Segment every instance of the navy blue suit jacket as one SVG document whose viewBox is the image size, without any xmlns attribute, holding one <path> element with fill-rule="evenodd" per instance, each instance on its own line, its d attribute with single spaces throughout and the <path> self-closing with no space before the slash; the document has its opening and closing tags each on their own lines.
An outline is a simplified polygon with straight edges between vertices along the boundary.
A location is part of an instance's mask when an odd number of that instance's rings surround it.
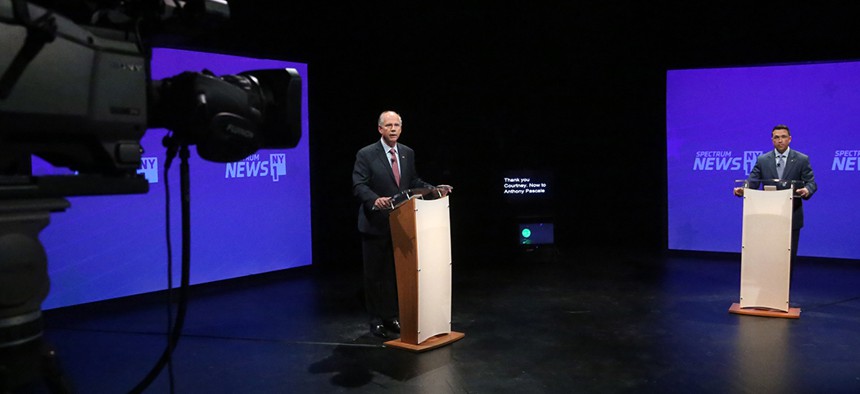
<svg viewBox="0 0 860 394">
<path fill-rule="evenodd" d="M 817 186 L 812 168 L 810 164 L 808 156 L 791 148 L 786 159 L 785 168 L 781 180 L 796 181 L 803 181 L 806 185 L 800 184 L 797 188 L 807 187 L 809 194 L 805 199 L 809 199 L 817 190 Z M 773 150 L 758 156 L 756 163 L 748 178 L 751 182 L 751 188 L 758 189 L 760 182 L 755 181 L 779 179 L 776 163 L 776 156 L 774 150 Z M 792 228 L 797 229 L 802 228 L 804 224 L 802 204 L 802 198 L 793 198 Z M 777 189 L 791 188 L 790 184 L 784 184 L 778 183 Z"/>
<path fill-rule="evenodd" d="M 370 234 L 386 234 L 390 232 L 388 210 L 376 211 L 372 210 L 375 200 L 380 197 L 389 197 L 401 191 L 414 188 L 434 187 L 421 179 L 416 171 L 414 150 L 398 142 L 397 147 L 400 158 L 399 162 L 401 177 L 399 187 L 396 183 L 389 160 L 389 155 L 383 147 L 381 142 L 378 140 L 373 143 L 357 151 L 352 177 L 353 183 L 353 194 L 360 203 L 358 214 L 358 228 L 360 232 Z"/>
</svg>

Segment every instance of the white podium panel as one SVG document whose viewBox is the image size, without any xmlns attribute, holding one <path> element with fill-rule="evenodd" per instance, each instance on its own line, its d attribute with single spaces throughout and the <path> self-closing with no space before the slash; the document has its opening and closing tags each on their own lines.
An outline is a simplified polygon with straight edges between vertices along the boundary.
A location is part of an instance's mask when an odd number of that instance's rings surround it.
<svg viewBox="0 0 860 394">
<path fill-rule="evenodd" d="M 449 333 L 451 329 L 452 256 L 451 249 L 450 220 L 448 197 L 435 200 L 415 200 L 416 220 L 417 233 L 421 235 L 417 240 L 418 268 L 418 344 L 429 338 L 441 334 Z"/>
<path fill-rule="evenodd" d="M 743 217 L 740 304 L 740 308 L 769 308 L 785 312 L 789 312 L 789 297 L 791 245 L 792 197 L 793 191 L 789 189 L 773 191 L 765 191 L 746 189 L 744 194 Z"/>
</svg>

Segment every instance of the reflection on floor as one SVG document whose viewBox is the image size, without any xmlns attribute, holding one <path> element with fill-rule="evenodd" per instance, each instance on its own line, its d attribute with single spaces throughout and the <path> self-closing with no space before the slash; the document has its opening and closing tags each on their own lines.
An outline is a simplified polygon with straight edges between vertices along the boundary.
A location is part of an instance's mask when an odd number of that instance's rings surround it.
<svg viewBox="0 0 860 394">
<path fill-rule="evenodd" d="M 467 336 L 452 345 L 420 354 L 384 347 L 381 340 L 369 335 L 361 301 L 360 272 L 330 272 L 313 268 L 290 270 L 194 288 L 185 328 L 169 369 L 165 369 L 147 392 L 166 393 L 171 371 L 176 393 L 382 392 L 441 393 L 697 392 L 702 393 L 751 392 L 860 392 L 860 277 L 860 261 L 823 262 L 802 260 L 796 269 L 791 301 L 803 309 L 799 320 L 733 315 L 726 311 L 739 297 L 739 257 L 735 255 L 694 255 L 642 258 L 614 251 L 565 253 L 540 251 L 502 258 L 472 259 L 454 266 L 453 328 Z M 164 349 L 167 308 L 160 299 L 164 296 L 149 295 L 47 311 L 46 341 L 56 349 L 62 371 L 76 393 L 126 393 L 144 377 Z"/>
</svg>

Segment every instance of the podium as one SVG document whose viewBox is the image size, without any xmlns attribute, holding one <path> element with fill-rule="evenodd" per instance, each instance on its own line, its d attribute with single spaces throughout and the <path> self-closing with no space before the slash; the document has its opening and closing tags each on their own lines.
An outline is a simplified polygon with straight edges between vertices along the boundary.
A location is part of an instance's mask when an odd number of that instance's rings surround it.
<svg viewBox="0 0 860 394">
<path fill-rule="evenodd" d="M 776 185 L 765 186 L 765 191 L 748 188 L 749 183 L 745 182 L 744 196 L 741 265 L 740 301 L 731 305 L 730 313 L 770 317 L 799 318 L 800 308 L 790 308 L 789 299 L 791 256 L 791 240 L 794 187 L 778 190 Z M 777 180 L 785 186 L 790 182 Z"/>
<path fill-rule="evenodd" d="M 452 268 L 449 205 L 449 197 L 432 200 L 425 200 L 413 197 L 397 206 L 390 214 L 389 218 L 394 252 L 401 330 L 399 339 L 385 342 L 385 345 L 415 352 L 421 352 L 447 345 L 464 337 L 463 333 L 451 331 L 451 310 Z"/>
</svg>

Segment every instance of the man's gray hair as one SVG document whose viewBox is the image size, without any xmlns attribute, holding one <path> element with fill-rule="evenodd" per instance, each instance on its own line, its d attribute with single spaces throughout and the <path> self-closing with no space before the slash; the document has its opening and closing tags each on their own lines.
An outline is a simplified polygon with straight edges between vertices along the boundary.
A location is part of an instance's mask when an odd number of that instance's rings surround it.
<svg viewBox="0 0 860 394">
<path fill-rule="evenodd" d="M 399 121 L 402 127 L 403 122 L 402 117 L 397 112 L 389 110 L 390 111 L 385 111 L 380 114 L 378 118 L 378 126 L 383 126 L 383 116 L 388 113 L 392 113 L 398 116 Z"/>
</svg>

